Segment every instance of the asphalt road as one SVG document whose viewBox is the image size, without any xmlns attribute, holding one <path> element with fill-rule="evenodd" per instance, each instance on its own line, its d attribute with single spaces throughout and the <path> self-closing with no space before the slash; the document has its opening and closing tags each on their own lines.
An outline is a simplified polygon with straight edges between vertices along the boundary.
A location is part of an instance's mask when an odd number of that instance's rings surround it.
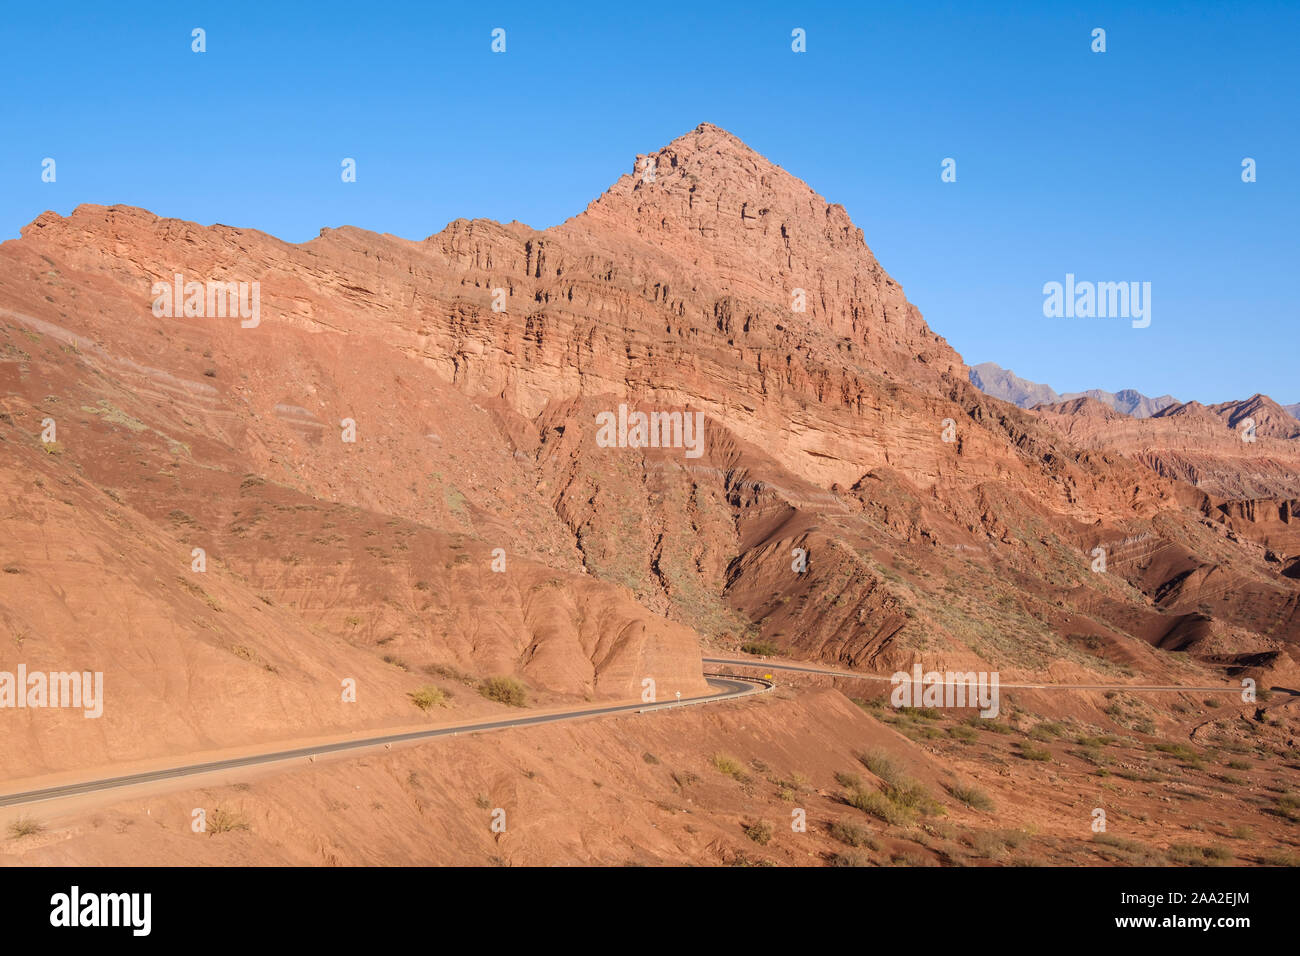
<svg viewBox="0 0 1300 956">
<path fill-rule="evenodd" d="M 1224 685 L 1205 687 L 1169 685 L 1142 685 L 1120 684 L 1109 685 L 1073 684 L 1032 684 L 999 682 L 999 688 L 1011 688 L 1041 690 L 1090 691 L 1145 691 L 1168 692 L 1229 692 L 1239 694 L 1243 688 L 1239 685 Z M 892 677 L 818 668 L 804 665 L 777 664 L 757 659 L 742 660 L 703 658 L 704 664 L 740 666 L 769 670 L 781 670 L 888 683 L 892 683 Z M 934 686 L 956 686 L 943 682 Z"/>
<path fill-rule="evenodd" d="M 649 703 L 633 703 L 538 715 L 528 715 L 480 723 L 393 734 L 265 753 L 106 778 L 24 792 L 0 795 L 0 807 L 10 806 L 113 789 L 207 773 L 396 743 L 483 732 L 614 714 L 658 710 L 681 706 L 712 703 L 766 691 L 771 685 L 753 678 L 706 675 L 707 682 L 721 692 L 710 695 Z"/>
</svg>

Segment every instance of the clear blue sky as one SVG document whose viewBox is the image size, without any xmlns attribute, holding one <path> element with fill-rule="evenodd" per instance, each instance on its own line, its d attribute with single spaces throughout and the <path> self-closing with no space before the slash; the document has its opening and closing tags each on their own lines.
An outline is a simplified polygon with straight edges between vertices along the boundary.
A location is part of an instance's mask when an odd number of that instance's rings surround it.
<svg viewBox="0 0 1300 956">
<path fill-rule="evenodd" d="M 74 3 L 10 3 L 0 21 L 0 57 L 6 80 L 0 115 L 0 238 L 10 238 L 46 208 L 66 215 L 80 202 L 137 204 L 163 216 L 257 228 L 293 242 L 343 223 L 420 239 L 462 215 L 550 226 L 578 212 L 644 153 L 707 120 L 726 128 L 848 210 L 884 266 L 969 363 L 992 360 L 1060 390 L 1131 388 L 1212 402 L 1264 392 L 1285 403 L 1300 401 L 1297 288 L 1300 260 L 1300 5 L 1293 3 L 942 4 L 687 3 L 306 3 Z M 1044 319 L 1042 285 L 1069 272 L 1084 280 L 1152 282 L 1153 324 L 1138 331 L 1122 319 Z M 1242 184 L 1239 164 L 1246 155 L 1258 160 L 1258 183 Z M 340 183 L 341 158 L 357 158 L 358 183 Z M 507 53 L 490 53 L 491 28 L 507 29 Z M 940 160 L 957 159 L 957 183 L 940 183 Z M 808 53 L 789 51 L 793 27 L 807 29 Z M 207 29 L 207 53 L 190 52 L 191 28 Z M 1107 29 L 1107 53 L 1090 52 L 1092 28 Z M 57 183 L 40 182 L 42 158 L 57 160 Z"/>
</svg>

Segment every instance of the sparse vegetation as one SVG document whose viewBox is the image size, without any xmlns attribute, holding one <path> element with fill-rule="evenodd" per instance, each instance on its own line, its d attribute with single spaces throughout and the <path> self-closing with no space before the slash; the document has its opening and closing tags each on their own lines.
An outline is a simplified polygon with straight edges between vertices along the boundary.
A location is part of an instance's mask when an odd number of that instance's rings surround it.
<svg viewBox="0 0 1300 956">
<path fill-rule="evenodd" d="M 1300 798 L 1289 794 L 1285 794 L 1277 798 L 1275 806 L 1271 812 L 1292 822 L 1300 822 Z"/>
<path fill-rule="evenodd" d="M 250 829 L 249 823 L 241 816 L 231 811 L 227 811 L 223 808 L 217 808 L 207 818 L 206 827 L 209 835 L 235 831 L 246 831 Z"/>
<path fill-rule="evenodd" d="M 744 827 L 746 835 L 749 839 L 760 845 L 767 845 L 771 840 L 774 834 L 774 828 L 768 821 L 759 821 Z"/>
<path fill-rule="evenodd" d="M 690 771 L 673 771 L 671 775 L 674 782 L 679 790 L 683 791 L 699 781 L 699 776 Z"/>
<path fill-rule="evenodd" d="M 1193 768 L 1199 768 L 1203 765 L 1200 755 L 1183 743 L 1161 743 L 1154 745 L 1154 750 L 1161 753 L 1167 754 Z"/>
<path fill-rule="evenodd" d="M 853 851 L 849 851 L 835 854 L 832 858 L 831 862 L 832 866 L 841 867 L 868 867 L 872 865 L 870 858 L 864 853 Z"/>
<path fill-rule="evenodd" d="M 1046 762 L 1051 760 L 1051 754 L 1048 750 L 1035 747 L 1027 742 L 1018 743 L 1019 755 L 1024 759 L 1032 761 Z"/>
<path fill-rule="evenodd" d="M 717 753 L 712 756 L 712 764 L 717 771 L 731 777 L 739 782 L 745 782 L 749 779 L 740 761 L 723 753 Z"/>
<path fill-rule="evenodd" d="M 994 809 L 993 801 L 986 792 L 975 787 L 955 784 L 947 787 L 949 793 L 955 798 L 973 809 L 990 812 Z"/>
<path fill-rule="evenodd" d="M 1300 856 L 1295 853 L 1287 851 L 1271 851 L 1261 856 L 1261 861 L 1265 866 L 1286 867 L 1295 867 L 1300 866 Z"/>
<path fill-rule="evenodd" d="M 526 689 L 522 683 L 510 676 L 498 676 L 486 679 L 480 684 L 479 691 L 481 695 L 488 699 L 514 707 L 526 707 L 528 702 Z"/>
<path fill-rule="evenodd" d="M 1049 721 L 1043 721 L 1036 725 L 1030 730 L 1029 735 L 1033 739 L 1041 741 L 1046 741 L 1063 736 L 1067 729 L 1061 724 Z"/>
<path fill-rule="evenodd" d="M 32 818 L 23 816 L 10 823 L 8 827 L 8 832 L 11 839 L 15 839 L 37 834 L 44 831 L 44 825 Z"/>
<path fill-rule="evenodd" d="M 414 704 L 422 710 L 427 711 L 437 707 L 444 708 L 450 706 L 446 692 L 434 685 L 426 685 L 408 695 Z"/>
<path fill-rule="evenodd" d="M 1222 865 L 1233 861 L 1233 853 L 1224 847 L 1198 846 L 1187 844 L 1174 844 L 1169 851 L 1169 858 L 1177 863 L 1183 863 L 1189 865 Z"/>
<path fill-rule="evenodd" d="M 879 850 L 879 844 L 873 839 L 869 830 L 857 824 L 848 821 L 836 820 L 830 825 L 829 832 L 832 837 L 849 846 L 857 848 L 865 846 L 873 850 Z"/>
<path fill-rule="evenodd" d="M 1119 849 L 1129 852 L 1136 852 L 1141 849 L 1141 845 L 1135 842 L 1109 833 L 1102 832 L 1100 833 L 1095 833 L 1092 838 L 1094 843 Z"/>
<path fill-rule="evenodd" d="M 997 859 L 1005 856 L 1008 850 L 1020 848 L 1028 841 L 1028 834 L 1019 830 L 995 830 L 993 831 L 978 831 L 969 835 L 967 841 L 975 856 L 987 859 Z"/>
<path fill-rule="evenodd" d="M 914 820 L 914 813 L 908 808 L 899 806 L 895 804 L 878 791 L 858 788 L 851 790 L 846 798 L 849 804 L 891 825 L 900 826 L 910 825 Z"/>
<path fill-rule="evenodd" d="M 757 656 L 774 656 L 779 653 L 779 649 L 776 644 L 770 641 L 753 641 L 742 644 L 741 648 L 742 652 Z"/>
<path fill-rule="evenodd" d="M 473 686 L 478 682 L 476 677 L 461 671 L 454 667 L 448 665 L 430 664 L 421 669 L 430 676 L 440 677 L 460 683 L 467 686 Z"/>
<path fill-rule="evenodd" d="M 857 775 L 837 772 L 836 779 L 847 791 L 845 799 L 848 804 L 893 825 L 910 825 L 918 815 L 933 816 L 945 813 L 944 808 L 930 796 L 924 786 L 903 776 L 899 767 L 879 752 L 860 755 L 859 759 L 866 763 L 869 759 L 875 767 L 872 772 L 886 782 L 883 792 L 867 787 Z"/>
<path fill-rule="evenodd" d="M 857 755 L 860 762 L 872 773 L 886 783 L 895 783 L 903 777 L 901 768 L 888 753 L 880 749 L 875 749 Z"/>
<path fill-rule="evenodd" d="M 809 780 L 805 775 L 795 770 L 786 778 L 774 781 L 777 786 L 782 790 L 787 790 L 796 794 L 807 789 L 809 785 Z"/>
</svg>

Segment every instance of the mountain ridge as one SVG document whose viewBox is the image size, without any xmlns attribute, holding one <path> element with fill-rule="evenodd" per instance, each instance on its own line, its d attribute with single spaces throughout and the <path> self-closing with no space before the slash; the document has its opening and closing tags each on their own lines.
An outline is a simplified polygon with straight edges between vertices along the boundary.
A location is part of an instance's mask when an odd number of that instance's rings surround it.
<svg viewBox="0 0 1300 956">
<path fill-rule="evenodd" d="M 1124 389 L 1113 393 L 1098 389 L 1058 394 L 1051 386 L 1022 378 L 1011 371 L 991 361 L 969 367 L 971 383 L 986 393 L 1026 409 L 1032 409 L 1039 405 L 1057 405 L 1081 398 L 1091 398 L 1116 411 L 1137 418 L 1150 418 L 1174 406 L 1185 404 L 1168 394 L 1156 397 L 1149 397 L 1134 389 Z M 1300 403 L 1283 405 L 1257 393 L 1251 398 L 1234 402 L 1223 402 L 1210 407 L 1228 412 L 1228 407 L 1241 405 L 1261 399 L 1265 400 L 1271 409 L 1278 409 L 1300 420 Z"/>
</svg>

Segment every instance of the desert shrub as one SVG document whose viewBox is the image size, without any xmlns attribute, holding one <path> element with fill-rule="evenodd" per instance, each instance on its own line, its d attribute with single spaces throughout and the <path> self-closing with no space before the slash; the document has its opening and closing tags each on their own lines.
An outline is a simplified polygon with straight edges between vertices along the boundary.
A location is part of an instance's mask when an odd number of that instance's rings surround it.
<svg viewBox="0 0 1300 956">
<path fill-rule="evenodd" d="M 1095 833 L 1092 839 L 1094 843 L 1119 849 L 1130 853 L 1142 851 L 1142 845 L 1130 840 L 1108 833 Z"/>
<path fill-rule="evenodd" d="M 779 788 L 797 793 L 805 791 L 809 785 L 809 780 L 807 776 L 797 771 L 793 771 L 788 777 L 774 781 Z"/>
<path fill-rule="evenodd" d="M 488 699 L 514 707 L 527 707 L 527 692 L 523 684 L 513 677 L 505 676 L 498 676 L 485 679 L 480 685 L 479 690 L 480 694 Z"/>
<path fill-rule="evenodd" d="M 1036 740 L 1045 741 L 1060 737 L 1065 733 L 1066 729 L 1062 724 L 1050 721 L 1043 721 L 1033 727 L 1028 735 Z"/>
<path fill-rule="evenodd" d="M 1285 794 L 1277 798 L 1274 813 L 1292 822 L 1300 822 L 1300 798 L 1289 794 Z"/>
<path fill-rule="evenodd" d="M 1174 862 L 1192 865 L 1214 865 L 1230 862 L 1233 858 L 1232 852 L 1226 848 L 1209 846 L 1197 846 L 1189 844 L 1176 844 L 1171 846 L 1168 855 Z"/>
<path fill-rule="evenodd" d="M 712 758 L 712 764 L 717 771 L 731 777 L 740 782 L 744 782 L 749 779 L 740 761 L 723 753 L 715 753 Z"/>
<path fill-rule="evenodd" d="M 44 831 L 45 827 L 33 818 L 23 816 L 10 823 L 8 826 L 9 837 L 14 839 L 37 834 Z"/>
<path fill-rule="evenodd" d="M 968 806 L 978 810 L 987 811 L 992 811 L 994 807 L 992 800 L 987 793 L 973 786 L 959 785 L 955 784 L 947 787 L 948 791 L 952 796 Z"/>
<path fill-rule="evenodd" d="M 897 805 L 880 792 L 861 788 L 850 790 L 846 798 L 849 804 L 892 825 L 905 826 L 913 822 L 914 814 L 909 808 Z"/>
<path fill-rule="evenodd" d="M 250 829 L 249 823 L 236 813 L 218 807 L 207 817 L 206 826 L 209 835 L 240 830 L 246 831 Z"/>
<path fill-rule="evenodd" d="M 874 749 L 858 755 L 858 759 L 869 771 L 882 780 L 888 783 L 893 783 L 902 778 L 902 768 L 888 753 L 880 749 Z"/>
<path fill-rule="evenodd" d="M 1284 867 L 1295 867 L 1300 866 L 1300 855 L 1287 851 L 1271 851 L 1264 854 L 1261 858 L 1262 863 L 1267 866 Z"/>
<path fill-rule="evenodd" d="M 902 707 L 898 709 L 899 714 L 908 718 L 926 720 L 939 720 L 943 714 L 936 708 L 919 707 Z"/>
<path fill-rule="evenodd" d="M 428 685 L 408 694 L 413 703 L 422 710 L 427 711 L 436 707 L 446 707 L 450 706 L 446 693 L 441 689 L 432 685 Z"/>
<path fill-rule="evenodd" d="M 901 778 L 885 787 L 885 796 L 897 806 L 918 812 L 926 816 L 936 816 L 947 812 L 929 793 L 923 785 L 916 781 L 905 778 Z"/>
<path fill-rule="evenodd" d="M 868 829 L 852 822 L 836 820 L 832 823 L 829 829 L 830 836 L 852 847 L 859 848 L 865 846 L 873 850 L 879 850 L 879 845 L 872 837 Z"/>
<path fill-rule="evenodd" d="M 1011 727 L 993 718 L 984 718 L 977 715 L 972 715 L 964 721 L 965 725 L 975 729 L 1003 735 L 1010 734 L 1014 732 Z"/>
<path fill-rule="evenodd" d="M 768 821 L 759 821 L 758 822 L 744 826 L 745 832 L 748 838 L 760 845 L 767 845 L 771 840 L 774 834 L 774 828 Z"/>
<path fill-rule="evenodd" d="M 1019 755 L 1026 760 L 1035 761 L 1050 761 L 1051 755 L 1048 750 L 1037 748 L 1030 744 L 1022 742 L 1019 745 Z"/>
<path fill-rule="evenodd" d="M 1182 743 L 1162 743 L 1153 745 L 1157 752 L 1167 754 L 1193 767 L 1201 767 L 1201 757 L 1193 749 Z"/>
</svg>

